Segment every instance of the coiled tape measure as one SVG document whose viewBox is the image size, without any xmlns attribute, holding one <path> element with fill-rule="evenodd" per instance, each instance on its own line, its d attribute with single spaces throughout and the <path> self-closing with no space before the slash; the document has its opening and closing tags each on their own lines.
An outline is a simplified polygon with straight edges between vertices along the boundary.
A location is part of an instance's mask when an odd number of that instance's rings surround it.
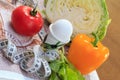
<svg viewBox="0 0 120 80">
<path fill-rule="evenodd" d="M 16 63 L 20 65 L 21 69 L 25 70 L 27 72 L 34 73 L 40 77 L 40 78 L 42 77 L 46 77 L 50 76 L 51 72 L 50 65 L 49 67 L 48 61 L 54 60 L 58 58 L 59 56 L 57 51 L 56 50 L 52 50 L 45 52 L 43 52 L 40 46 L 41 45 L 37 45 L 33 47 L 33 50 L 23 51 L 25 52 L 18 53 L 17 48 L 12 42 L 6 39 L 2 40 L 0 42 L 0 50 L 2 50 L 5 56 L 6 57 L 11 61 L 14 63 Z M 29 64 L 31 59 L 33 58 L 33 62 L 30 66 L 26 65 Z"/>
</svg>

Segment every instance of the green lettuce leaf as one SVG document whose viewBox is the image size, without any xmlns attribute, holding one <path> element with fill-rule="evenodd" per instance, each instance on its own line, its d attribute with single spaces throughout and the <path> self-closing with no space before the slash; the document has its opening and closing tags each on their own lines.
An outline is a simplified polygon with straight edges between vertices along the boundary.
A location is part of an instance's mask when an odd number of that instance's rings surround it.
<svg viewBox="0 0 120 80">
<path fill-rule="evenodd" d="M 59 51 L 60 53 L 60 59 L 56 60 L 53 61 L 49 63 L 50 67 L 52 71 L 52 73 L 50 77 L 49 76 L 49 80 L 84 80 L 86 79 L 82 76 L 84 75 L 81 75 L 79 71 L 70 63 L 69 63 L 67 59 L 64 55 L 64 51 L 62 52 L 63 51 Z"/>
</svg>

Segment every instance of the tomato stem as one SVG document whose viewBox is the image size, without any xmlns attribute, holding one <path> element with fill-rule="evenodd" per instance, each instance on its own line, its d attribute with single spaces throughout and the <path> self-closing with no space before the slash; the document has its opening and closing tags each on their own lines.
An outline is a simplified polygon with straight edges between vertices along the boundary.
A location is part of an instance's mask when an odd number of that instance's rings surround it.
<svg viewBox="0 0 120 80">
<path fill-rule="evenodd" d="M 37 9 L 38 4 L 36 4 L 32 11 L 30 11 L 31 16 L 36 16 L 37 12 L 36 7 Z"/>
<path fill-rule="evenodd" d="M 94 37 L 95 39 L 93 43 L 92 41 L 93 46 L 96 47 L 97 47 L 97 44 L 99 40 L 99 36 L 98 38 L 97 34 L 93 33 L 92 34 Z"/>
</svg>

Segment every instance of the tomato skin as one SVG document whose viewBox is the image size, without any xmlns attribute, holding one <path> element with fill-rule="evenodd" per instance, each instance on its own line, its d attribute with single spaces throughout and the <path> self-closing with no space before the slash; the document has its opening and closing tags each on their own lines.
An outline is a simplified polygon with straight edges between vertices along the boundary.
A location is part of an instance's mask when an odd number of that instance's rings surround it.
<svg viewBox="0 0 120 80">
<path fill-rule="evenodd" d="M 74 39 L 73 39 L 70 47 L 68 53 L 67 57 L 70 62 L 83 74 L 85 75 L 93 71 L 94 70 L 95 70 L 106 61 L 109 55 L 109 49 L 107 47 L 103 46 L 101 42 L 99 42 L 97 43 L 97 47 L 94 47 L 93 44 L 90 43 L 94 40 L 86 35 L 82 34 L 77 34 L 79 35 L 76 35 Z"/>
<path fill-rule="evenodd" d="M 11 21 L 13 26 L 12 26 L 15 31 L 20 34 L 26 36 L 32 36 L 38 33 L 42 27 L 43 25 L 43 20 L 41 15 L 39 14 L 41 13 L 36 12 L 38 13 L 34 16 L 33 17 L 30 13 L 33 9 L 33 8 L 26 6 L 20 6 L 18 7 L 14 10 L 13 10 L 11 18 Z"/>
</svg>

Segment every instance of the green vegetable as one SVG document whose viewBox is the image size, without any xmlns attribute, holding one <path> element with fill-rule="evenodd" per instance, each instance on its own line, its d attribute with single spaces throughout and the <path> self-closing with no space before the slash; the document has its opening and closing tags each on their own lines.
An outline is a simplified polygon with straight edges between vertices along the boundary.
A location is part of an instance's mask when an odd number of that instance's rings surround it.
<svg viewBox="0 0 120 80">
<path fill-rule="evenodd" d="M 83 76 L 79 73 L 80 72 L 76 70 L 73 65 L 70 64 L 67 60 L 63 53 L 64 51 L 62 52 L 61 50 L 60 52 L 60 59 L 50 62 L 50 66 L 52 70 L 52 73 L 49 79 L 50 80 L 85 80 Z"/>
<path fill-rule="evenodd" d="M 58 19 L 64 18 L 67 19 L 72 22 L 74 29 L 74 31 L 73 36 L 79 33 L 83 33 L 91 35 L 92 32 L 96 33 L 101 41 L 104 37 L 106 33 L 107 27 L 111 20 L 109 19 L 109 15 L 107 9 L 105 0 L 48 0 L 48 2 L 47 0 L 45 4 L 46 6 L 46 13 L 48 21 L 52 22 L 51 23 L 57 20 Z"/>
<path fill-rule="evenodd" d="M 79 75 L 67 65 L 65 65 L 60 69 L 59 74 L 63 79 L 61 80 L 84 80 L 82 79 L 81 79 L 77 76 Z"/>
<path fill-rule="evenodd" d="M 54 72 L 58 72 L 61 66 L 62 62 L 60 60 L 56 60 L 50 63 L 51 70 L 52 69 Z"/>
<path fill-rule="evenodd" d="M 49 80 L 60 80 L 56 73 L 54 72 L 52 72 L 52 73 Z"/>
<path fill-rule="evenodd" d="M 44 0 L 44 5 L 46 8 L 46 5 L 48 1 L 49 0 Z"/>
<path fill-rule="evenodd" d="M 96 32 L 96 33 L 99 37 L 100 41 L 101 40 L 105 37 L 107 30 L 107 28 L 111 21 L 111 19 L 109 19 L 109 13 L 108 13 L 106 5 L 105 0 L 101 0 L 101 5 L 102 3 L 104 15 L 101 16 L 101 24 L 99 26 L 97 31 Z"/>
</svg>

